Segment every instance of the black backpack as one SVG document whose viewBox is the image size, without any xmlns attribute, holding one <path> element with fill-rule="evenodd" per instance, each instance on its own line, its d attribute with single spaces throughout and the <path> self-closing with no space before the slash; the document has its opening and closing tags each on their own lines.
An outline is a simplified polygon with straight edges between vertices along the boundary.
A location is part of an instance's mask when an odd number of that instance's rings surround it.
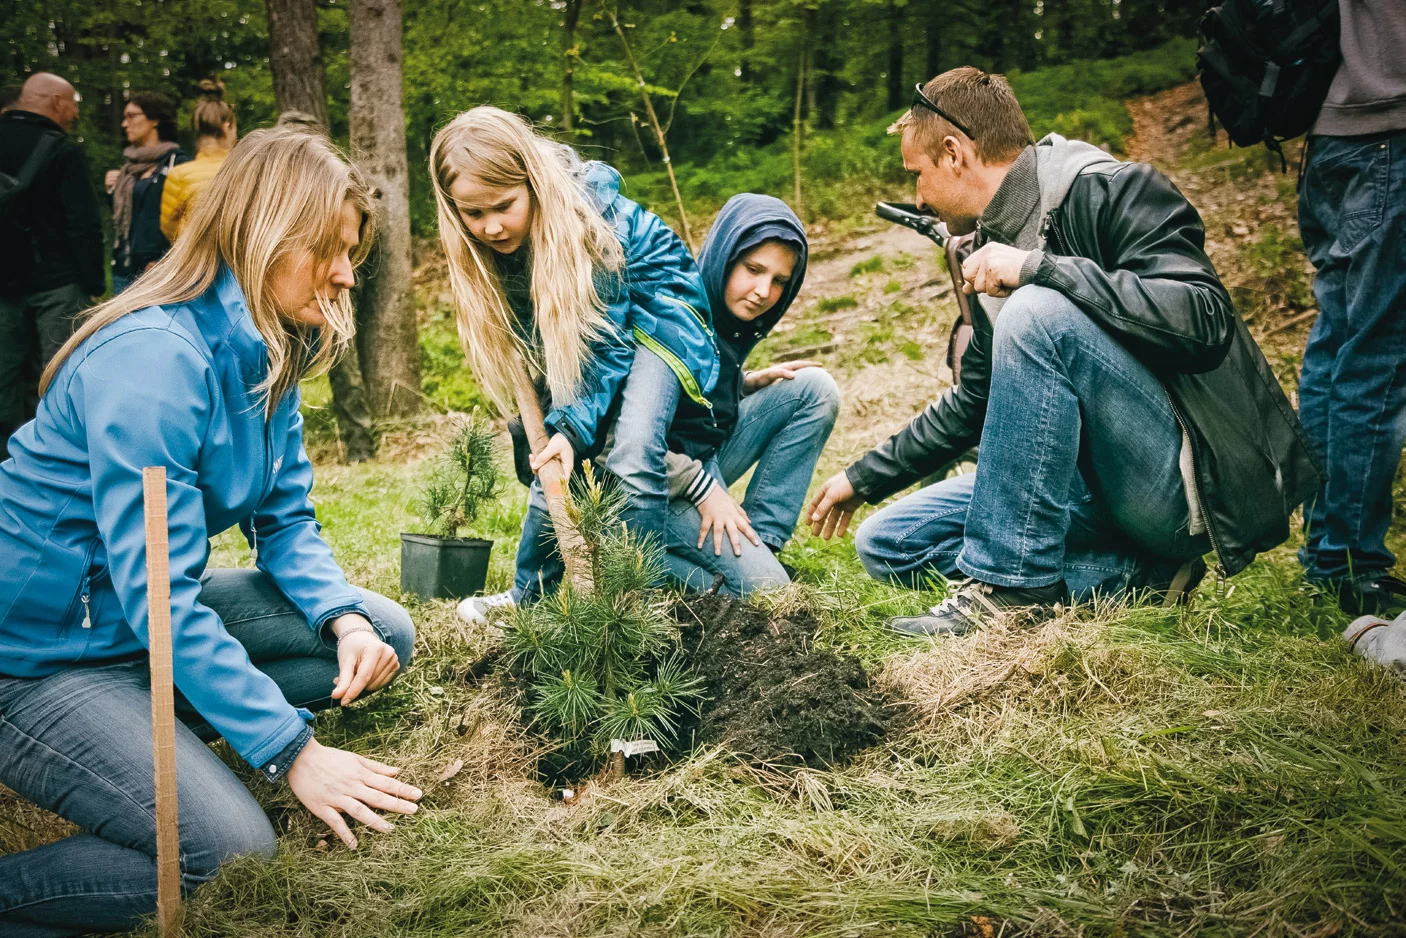
<svg viewBox="0 0 1406 938">
<path fill-rule="evenodd" d="M 1262 142 L 1282 159 L 1281 141 L 1306 133 L 1314 123 L 1340 63 L 1338 0 L 1226 0 L 1203 15 L 1200 25 L 1202 43 L 1197 54 L 1200 81 L 1209 104 L 1212 136 L 1218 118 L 1234 144 L 1243 147 Z"/>
<path fill-rule="evenodd" d="M 29 187 L 35 178 L 64 139 L 64 135 L 56 131 L 48 131 L 42 134 L 16 177 L 0 171 L 0 216 L 5 215 Z"/>
</svg>

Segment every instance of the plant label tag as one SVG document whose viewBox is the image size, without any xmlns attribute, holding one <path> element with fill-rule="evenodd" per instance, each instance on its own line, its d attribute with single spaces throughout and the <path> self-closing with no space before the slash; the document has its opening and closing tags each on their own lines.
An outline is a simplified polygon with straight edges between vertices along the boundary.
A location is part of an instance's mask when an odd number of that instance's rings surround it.
<svg viewBox="0 0 1406 938">
<path fill-rule="evenodd" d="M 626 757 L 657 752 L 660 748 L 656 741 L 647 739 L 628 741 L 620 739 L 612 739 L 610 745 L 610 752 L 622 752 Z"/>
</svg>

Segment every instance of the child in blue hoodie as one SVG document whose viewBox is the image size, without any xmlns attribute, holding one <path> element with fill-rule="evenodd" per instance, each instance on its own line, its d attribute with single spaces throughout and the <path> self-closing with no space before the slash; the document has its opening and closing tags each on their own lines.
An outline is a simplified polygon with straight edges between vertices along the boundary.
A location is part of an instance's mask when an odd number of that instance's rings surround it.
<svg viewBox="0 0 1406 938">
<path fill-rule="evenodd" d="M 726 578 L 722 589 L 732 595 L 785 585 L 790 577 L 776 556 L 792 535 L 818 458 L 830 436 L 839 410 L 839 393 L 833 378 L 814 361 L 791 361 L 748 373 L 743 366 L 749 353 L 776 325 L 797 297 L 805 276 L 808 249 L 803 225 L 782 201 L 766 195 L 740 194 L 726 202 L 710 231 L 698 260 L 713 314 L 719 355 L 719 376 L 711 410 L 682 400 L 669 433 L 670 505 L 667 538 L 669 572 L 690 588 L 708 588 L 719 573 Z M 741 506 L 733 499 L 727 488 L 756 466 Z"/>
</svg>

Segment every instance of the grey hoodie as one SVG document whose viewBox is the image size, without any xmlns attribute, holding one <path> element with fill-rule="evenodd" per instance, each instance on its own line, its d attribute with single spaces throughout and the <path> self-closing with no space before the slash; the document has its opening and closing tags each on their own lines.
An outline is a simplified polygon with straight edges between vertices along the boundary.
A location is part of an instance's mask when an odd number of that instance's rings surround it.
<svg viewBox="0 0 1406 938">
<path fill-rule="evenodd" d="M 1316 135 L 1351 136 L 1379 133 L 1406 129 L 1406 3 L 1401 0 L 1339 0 L 1341 22 L 1340 47 L 1343 58 L 1311 133 Z"/>
</svg>

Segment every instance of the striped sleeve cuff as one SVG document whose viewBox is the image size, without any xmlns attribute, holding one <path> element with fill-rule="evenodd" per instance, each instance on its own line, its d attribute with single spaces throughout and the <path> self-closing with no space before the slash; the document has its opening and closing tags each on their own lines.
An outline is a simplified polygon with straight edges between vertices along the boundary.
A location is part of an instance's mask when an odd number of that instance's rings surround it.
<svg viewBox="0 0 1406 938">
<path fill-rule="evenodd" d="M 695 506 L 699 506 L 711 493 L 716 483 L 712 476 L 705 469 L 700 466 L 698 472 L 685 488 L 683 492 L 684 497 L 688 498 Z"/>
</svg>

